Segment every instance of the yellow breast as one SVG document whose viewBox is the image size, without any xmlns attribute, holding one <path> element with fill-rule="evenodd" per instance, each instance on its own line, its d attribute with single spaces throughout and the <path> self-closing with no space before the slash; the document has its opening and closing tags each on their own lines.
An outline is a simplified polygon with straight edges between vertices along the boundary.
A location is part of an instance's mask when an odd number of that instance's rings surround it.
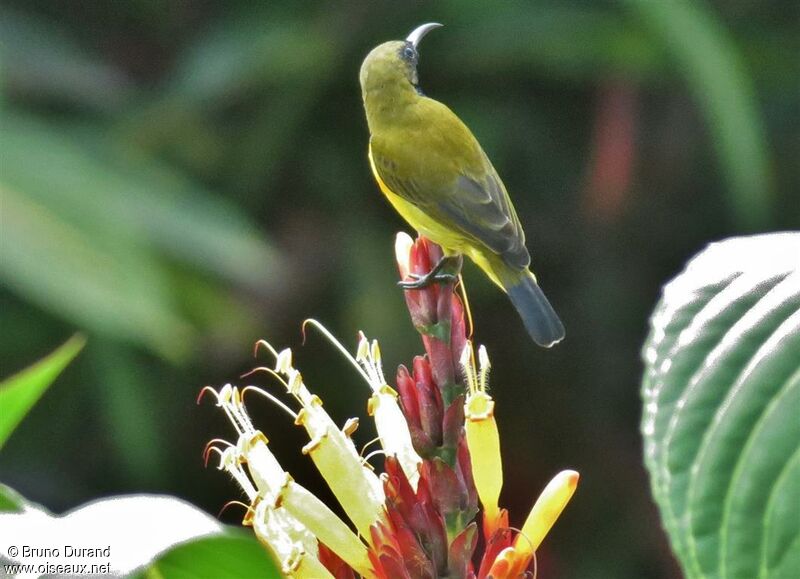
<svg viewBox="0 0 800 579">
<path fill-rule="evenodd" d="M 462 234 L 447 227 L 434 219 L 417 207 L 392 191 L 381 178 L 375 166 L 370 145 L 368 156 L 372 172 L 382 192 L 398 213 L 420 234 L 441 246 L 445 254 L 466 253 L 466 240 Z"/>
</svg>

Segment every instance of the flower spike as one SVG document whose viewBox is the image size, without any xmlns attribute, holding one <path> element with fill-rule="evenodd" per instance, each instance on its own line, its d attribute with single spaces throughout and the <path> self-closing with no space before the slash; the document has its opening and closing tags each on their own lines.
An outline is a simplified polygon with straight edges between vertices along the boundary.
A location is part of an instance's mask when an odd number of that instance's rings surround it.
<svg viewBox="0 0 800 579">
<path fill-rule="evenodd" d="M 400 366 L 396 374 L 396 390 L 386 382 L 380 345 L 360 331 L 354 355 L 319 322 L 308 318 L 302 326 L 304 344 L 308 325 L 316 329 L 342 353 L 371 389 L 366 411 L 375 421 L 378 436 L 356 451 L 357 417 L 349 417 L 340 430 L 323 407 L 322 400 L 307 387 L 300 371 L 294 365 L 292 349 L 278 350 L 262 339 L 255 344 L 255 355 L 261 347 L 274 357 L 274 367 L 257 367 L 242 378 L 264 371 L 279 382 L 294 404 L 254 385 L 201 389 L 197 402 L 210 393 L 236 430 L 236 444 L 213 438 L 202 452 L 206 464 L 213 453 L 219 459 L 218 469 L 226 471 L 242 490 L 249 503 L 230 502 L 247 508 L 242 525 L 252 526 L 257 537 L 274 556 L 284 576 L 296 579 L 334 578 L 453 577 L 508 579 L 536 575 L 536 551 L 574 492 L 579 477 L 575 471 L 559 472 L 540 495 L 521 530 L 509 528 L 507 511 L 498 504 L 503 482 L 499 435 L 494 413 L 495 403 L 487 391 L 491 366 L 485 346 L 475 350 L 467 334 L 472 330 L 463 283 L 447 280 L 403 292 L 412 320 L 422 339 L 426 355 L 416 357 L 410 367 Z M 310 457 L 351 521 L 353 528 L 287 473 L 272 453 L 267 436 L 253 425 L 245 405 L 246 394 L 254 391 L 276 404 L 306 431 L 309 441 L 301 450 Z M 428 239 L 399 234 L 394 247 L 401 279 L 425 277 L 445 253 Z M 377 440 L 382 448 L 366 451 Z M 484 511 L 477 520 L 479 502 Z M 474 554 L 480 544 L 483 553 Z"/>
</svg>

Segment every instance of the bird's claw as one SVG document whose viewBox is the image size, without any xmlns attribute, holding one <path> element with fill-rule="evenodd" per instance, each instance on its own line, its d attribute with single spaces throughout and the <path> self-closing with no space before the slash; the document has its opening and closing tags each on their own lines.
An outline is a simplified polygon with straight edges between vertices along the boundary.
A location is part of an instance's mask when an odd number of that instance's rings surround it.
<svg viewBox="0 0 800 579">
<path fill-rule="evenodd" d="M 439 261 L 427 274 L 422 275 L 410 273 L 406 276 L 412 279 L 408 281 L 405 280 L 398 282 L 398 286 L 405 290 L 420 289 L 426 288 L 434 283 L 447 284 L 456 283 L 461 267 L 462 260 L 460 256 L 452 256 L 450 257 L 442 257 Z"/>
<path fill-rule="evenodd" d="M 422 276 L 415 274 L 408 274 L 408 277 L 412 278 L 411 282 L 406 280 L 398 282 L 398 286 L 404 290 L 423 289 L 435 283 L 446 284 L 454 283 L 458 279 L 457 275 L 446 273 L 441 273 L 431 272 L 430 274 Z"/>
</svg>

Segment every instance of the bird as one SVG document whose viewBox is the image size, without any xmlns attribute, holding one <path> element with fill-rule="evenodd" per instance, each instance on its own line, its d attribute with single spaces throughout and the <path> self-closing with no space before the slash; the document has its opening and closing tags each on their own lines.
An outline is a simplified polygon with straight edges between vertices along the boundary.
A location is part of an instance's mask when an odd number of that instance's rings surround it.
<svg viewBox="0 0 800 579">
<path fill-rule="evenodd" d="M 520 316 L 528 333 L 536 344 L 548 348 L 565 338 L 564 326 L 540 287 L 530 268 L 531 258 L 526 246 L 523 228 L 504 184 L 475 136 L 449 107 L 421 93 L 418 76 L 419 44 L 425 34 L 443 25 L 428 22 L 414 29 L 405 40 L 384 42 L 370 51 L 362 63 L 359 78 L 369 134 L 368 160 L 378 187 L 398 213 L 420 234 L 442 247 L 444 256 L 427 275 L 399 283 L 406 290 L 425 287 L 433 283 L 452 281 L 460 271 L 463 256 L 468 257 L 498 286 L 507 294 Z"/>
</svg>

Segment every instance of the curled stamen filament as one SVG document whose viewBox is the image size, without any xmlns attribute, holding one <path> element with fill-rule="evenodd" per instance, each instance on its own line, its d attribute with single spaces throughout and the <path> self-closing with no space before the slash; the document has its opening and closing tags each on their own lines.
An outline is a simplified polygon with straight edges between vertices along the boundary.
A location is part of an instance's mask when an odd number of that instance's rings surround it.
<svg viewBox="0 0 800 579">
<path fill-rule="evenodd" d="M 248 377 L 257 372 L 263 372 L 268 374 L 277 380 L 295 400 L 302 405 L 303 401 L 298 393 L 298 389 L 293 387 L 276 371 L 266 367 L 260 366 L 242 375 L 243 378 Z M 292 413 L 295 419 L 297 415 L 290 409 L 288 410 Z M 265 392 L 261 392 L 266 396 L 269 395 Z M 295 376 L 299 376 L 298 372 Z M 272 396 L 271 398 L 277 402 Z"/>
<path fill-rule="evenodd" d="M 294 420 L 296 420 L 298 415 L 290 408 L 275 396 L 260 388 L 255 386 L 246 386 L 241 393 L 242 402 L 244 402 L 245 395 L 249 391 L 253 391 L 265 397 L 274 403 L 288 414 Z"/>
<path fill-rule="evenodd" d="M 207 385 L 202 388 L 198 394 L 196 400 L 196 404 L 200 404 L 207 393 L 211 393 L 215 398 L 217 406 L 221 406 L 222 404 L 220 400 L 220 396 L 218 392 L 211 386 Z"/>
<path fill-rule="evenodd" d="M 386 451 L 382 449 L 378 449 L 371 452 L 361 459 L 363 464 L 368 464 L 370 459 L 375 456 L 382 455 L 386 456 Z"/>
<path fill-rule="evenodd" d="M 262 347 L 268 351 L 274 358 L 278 359 L 278 353 L 266 340 L 262 339 L 256 342 L 254 349 L 254 357 L 257 357 L 259 347 Z"/>
<path fill-rule="evenodd" d="M 372 439 L 363 445 L 359 454 L 363 459 L 364 453 L 367 449 L 369 447 L 376 443 L 381 441 L 381 437 L 380 436 L 376 436 L 376 437 Z"/>
<path fill-rule="evenodd" d="M 218 438 L 214 438 L 207 443 L 205 447 L 203 452 L 204 466 L 207 467 L 208 459 L 209 461 L 210 452 L 215 451 L 219 453 L 222 457 L 223 451 L 212 445 L 219 444 L 226 445 L 226 448 L 231 448 L 236 446 L 223 439 Z"/>
<path fill-rule="evenodd" d="M 247 513 L 254 512 L 251 506 L 241 501 L 236 500 L 232 500 L 225 503 L 217 514 L 217 518 L 220 518 L 223 513 L 230 507 L 235 505 L 236 506 L 240 506 L 244 508 Z"/>
</svg>

